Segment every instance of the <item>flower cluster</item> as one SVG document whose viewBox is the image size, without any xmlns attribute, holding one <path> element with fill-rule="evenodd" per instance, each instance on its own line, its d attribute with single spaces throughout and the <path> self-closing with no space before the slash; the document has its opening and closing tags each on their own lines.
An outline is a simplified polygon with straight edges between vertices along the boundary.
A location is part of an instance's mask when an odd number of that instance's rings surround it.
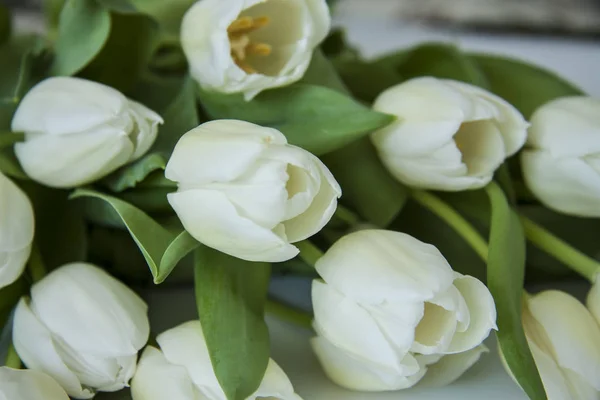
<svg viewBox="0 0 600 400">
<path fill-rule="evenodd" d="M 156 2 L 78 0 L 65 2 L 46 42 L 11 36 L 0 12 L 0 59 L 10 60 L 0 70 L 0 329 L 9 342 L 0 375 L 0 399 L 52 400 L 91 399 L 98 393 L 130 389 L 133 400 L 302 400 L 283 369 L 271 358 L 265 312 L 276 310 L 313 331 L 309 342 L 324 372 L 335 384 L 354 391 L 375 392 L 450 385 L 489 351 L 489 334 L 497 330 L 498 348 L 507 371 L 531 398 L 555 400 L 597 399 L 600 395 L 600 267 L 594 238 L 600 233 L 592 219 L 600 216 L 600 102 L 557 77 L 517 61 L 464 53 L 446 46 L 425 46 L 367 62 L 331 26 L 330 8 L 325 0 L 198 0 L 166 10 Z M 193 269 L 198 319 L 182 323 L 154 336 L 146 296 L 149 273 L 155 285 Z M 268 295 L 272 276 L 297 273 L 312 277 L 312 312 L 293 310 Z M 585 304 L 556 289 L 530 295 L 523 281 L 565 276 L 565 265 L 593 283 Z M 555 89 L 528 99 L 541 81 Z M 497 71 L 516 71 L 510 80 Z M 425 60 L 443 67 L 427 69 Z"/>
</svg>

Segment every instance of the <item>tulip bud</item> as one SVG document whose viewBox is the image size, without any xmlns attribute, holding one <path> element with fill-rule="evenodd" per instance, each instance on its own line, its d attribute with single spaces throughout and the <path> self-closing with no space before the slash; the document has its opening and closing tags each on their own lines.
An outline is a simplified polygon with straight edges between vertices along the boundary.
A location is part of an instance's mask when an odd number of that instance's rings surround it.
<svg viewBox="0 0 600 400">
<path fill-rule="evenodd" d="M 25 193 L 9 179 L 0 172 L 0 288 L 7 286 L 16 281 L 23 271 L 30 255 L 34 232 L 34 216 L 32 206 Z"/>
<path fill-rule="evenodd" d="M 220 386 L 213 369 L 201 325 L 199 321 L 189 321 L 159 335 L 157 339 L 160 349 L 150 346 L 145 349 L 140 360 L 137 371 L 132 381 L 131 390 L 133 400 L 163 400 L 167 399 L 188 400 L 204 399 L 219 400 L 228 400 Z M 246 400 L 262 399 L 283 400 L 302 400 L 295 392 L 289 380 L 283 371 L 273 360 L 269 360 L 268 366 L 260 388 Z"/>
<path fill-rule="evenodd" d="M 313 347 L 328 376 L 337 384 L 353 390 L 374 391 L 396 390 L 413 386 L 427 373 L 428 367 L 442 361 L 444 355 L 464 353 L 478 347 L 495 327 L 496 313 L 493 298 L 484 284 L 474 278 L 456 273 L 436 248 L 403 233 L 381 230 L 363 230 L 347 235 L 334 244 L 316 264 L 316 269 L 323 279 L 313 281 L 312 296 L 315 318 L 314 325 L 318 336 L 312 340 Z M 435 374 L 441 375 L 451 374 L 455 371 L 464 372 L 475 360 L 473 354 L 463 357 L 449 357 Z M 449 377 L 439 376 L 437 381 L 451 381 L 459 377 L 455 374 Z"/>
<path fill-rule="evenodd" d="M 288 85 L 302 78 L 310 63 L 313 51 L 327 35 L 331 23 L 328 7 L 325 0 L 229 0 L 199 0 L 184 15 L 181 28 L 181 43 L 190 67 L 191 76 L 206 90 L 228 93 L 243 93 L 247 101 L 251 99 L 263 90 Z"/>
<path fill-rule="evenodd" d="M 587 299 L 587 307 L 598 323 L 600 324 L 600 282 L 599 284 L 600 275 L 597 275 L 595 283 L 592 285 L 591 289 L 588 294 Z"/>
<path fill-rule="evenodd" d="M 522 115 L 511 105 L 499 97 L 480 88 L 461 82 L 424 77 L 413 79 L 392 87 L 380 94 L 373 105 L 374 110 L 398 116 L 397 121 L 373 133 L 371 138 L 383 163 L 395 178 L 410 186 L 435 190 L 456 191 L 480 188 L 490 182 L 495 171 L 507 157 L 516 153 L 525 143 L 527 124 Z"/>
<path fill-rule="evenodd" d="M 25 132 L 25 142 L 15 144 L 15 152 L 25 172 L 35 181 L 53 187 L 73 187 L 93 182 L 122 166 L 140 157 L 149 150 L 157 135 L 158 124 L 163 123 L 160 116 L 141 104 L 128 99 L 115 89 L 96 82 L 70 77 L 53 77 L 40 82 L 27 93 L 19 105 L 12 121 L 12 131 Z"/>
<path fill-rule="evenodd" d="M 218 120 L 203 124 L 186 133 L 178 142 L 165 170 L 165 177 L 180 184 L 178 191 L 168 195 L 168 200 L 186 229 L 197 240 L 210 247 L 239 258 L 252 261 L 280 262 L 290 259 L 298 254 L 298 249 L 292 243 L 303 240 L 316 233 L 330 220 L 336 208 L 341 189 L 327 168 L 317 157 L 302 149 L 288 144 L 284 135 L 275 129 L 263 127 L 242 121 L 228 120 Z"/>
<path fill-rule="evenodd" d="M 56 380 L 70 396 L 80 399 L 91 399 L 97 391 L 117 391 L 127 386 L 135 370 L 138 351 L 146 344 L 149 334 L 149 324 L 147 316 L 147 306 L 132 290 L 97 267 L 83 263 L 72 263 L 55 270 L 33 286 L 31 290 L 31 299 L 22 298 L 15 311 L 13 330 L 13 342 L 18 355 L 28 368 L 45 372 Z"/>
<path fill-rule="evenodd" d="M 581 96 L 561 98 L 550 102 L 537 109 L 532 117 L 526 148 L 521 157 L 523 176 L 528 187 L 539 200 L 551 209 L 567 214 L 584 217 L 600 217 L 600 99 Z"/>
<path fill-rule="evenodd" d="M 545 389 L 548 400 L 567 400 L 596 399 L 600 398 L 600 327 L 585 307 L 573 297 L 561 291 L 546 291 L 527 298 L 523 308 L 523 326 L 528 343 Z"/>
<path fill-rule="evenodd" d="M 32 370 L 18 370 L 6 367 L 0 367 L 0 399 L 7 400 L 69 400 L 68 396 L 58 383 L 49 376 L 43 373 Z"/>
</svg>

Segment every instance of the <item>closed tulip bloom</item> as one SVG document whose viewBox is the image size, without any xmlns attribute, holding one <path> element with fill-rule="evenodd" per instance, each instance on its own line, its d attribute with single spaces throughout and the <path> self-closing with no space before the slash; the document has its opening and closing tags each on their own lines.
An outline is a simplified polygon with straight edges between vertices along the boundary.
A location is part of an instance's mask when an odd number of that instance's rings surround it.
<svg viewBox="0 0 600 400">
<path fill-rule="evenodd" d="M 598 323 L 600 324 L 600 285 L 597 279 L 600 279 L 600 275 L 597 275 L 596 280 L 587 296 L 587 306 L 589 310 L 592 314 Z"/>
<path fill-rule="evenodd" d="M 191 76 L 205 89 L 225 93 L 243 93 L 248 101 L 263 90 L 288 85 L 302 78 L 310 63 L 313 51 L 327 35 L 331 23 L 328 7 L 325 0 L 199 0 L 188 10 L 183 19 L 181 29 L 181 43 L 190 67 Z"/>
<path fill-rule="evenodd" d="M 327 168 L 317 157 L 302 149 L 288 144 L 284 135 L 279 131 L 242 121 L 228 120 L 219 120 L 206 123 L 188 132 L 179 140 L 166 167 L 165 177 L 178 183 L 178 191 L 168 195 L 168 200 L 186 229 L 194 238 L 208 246 L 244 260 L 276 262 L 290 259 L 298 254 L 298 249 L 290 243 L 301 241 L 318 232 L 331 218 L 336 208 L 341 189 Z"/>
<path fill-rule="evenodd" d="M 312 340 L 312 345 L 327 375 L 336 383 L 349 389 L 365 391 L 382 391 L 402 389 L 413 386 L 425 376 L 430 365 L 436 377 L 434 381 L 447 383 L 455 379 L 478 359 L 484 348 L 479 346 L 495 327 L 496 313 L 493 298 L 484 284 L 474 278 L 455 273 L 437 248 L 403 233 L 381 230 L 363 230 L 347 235 L 334 244 L 316 264 L 316 268 L 323 280 L 313 280 L 312 295 L 315 318 L 314 325 L 318 336 Z"/>
<path fill-rule="evenodd" d="M 70 77 L 52 77 L 41 82 L 32 88 L 21 101 L 12 120 L 12 131 L 25 132 L 25 142 L 15 144 L 15 152 L 25 172 L 34 180 L 47 186 L 65 188 L 83 185 L 102 178 L 125 164 L 137 159 L 149 150 L 157 135 L 158 125 L 163 122 L 160 116 L 141 104 L 128 99 L 115 89 L 96 82 Z"/>
<path fill-rule="evenodd" d="M 375 110 L 397 116 L 397 121 L 373 133 L 371 138 L 383 163 L 395 178 L 409 186 L 435 190 L 454 191 L 481 188 L 490 182 L 495 171 L 507 157 L 516 153 L 525 144 L 527 123 L 521 114 L 512 106 L 501 98 L 478 87 L 456 81 L 425 77 L 413 79 L 390 88 L 379 95 L 373 106 Z"/>
<path fill-rule="evenodd" d="M 69 400 L 68 395 L 56 381 L 49 376 L 41 372 L 32 370 L 19 370 L 6 367 L 0 367 L 0 399 L 5 400 Z"/>
<path fill-rule="evenodd" d="M 131 390 L 133 400 L 163 400 L 167 399 L 188 400 L 206 399 L 217 400 L 228 400 L 220 386 L 213 369 L 200 322 L 196 320 L 187 322 L 158 335 L 157 339 L 160 349 L 150 346 L 145 349 L 140 360 L 137 371 L 132 381 Z M 248 397 L 247 400 L 263 399 L 282 400 L 301 400 L 300 396 L 296 394 L 287 376 L 273 360 L 270 360 L 261 385 L 255 393 Z"/>
<path fill-rule="evenodd" d="M 573 297 L 561 291 L 546 291 L 528 298 L 523 311 L 523 325 L 528 342 L 549 400 L 596 400 L 600 398 L 600 327 L 586 307 Z"/>
<path fill-rule="evenodd" d="M 28 198 L 23 191 L 4 175 L 0 172 L 0 288 L 7 286 L 17 280 L 22 273 L 29 258 L 34 234 L 34 216 L 32 206 Z"/>
<path fill-rule="evenodd" d="M 540 201 L 549 208 L 567 214 L 584 217 L 600 217 L 600 99 L 581 96 L 561 98 L 550 102 L 537 109 L 532 117 L 526 148 L 522 153 L 522 171 L 527 186 Z"/>
<path fill-rule="evenodd" d="M 82 263 L 63 265 L 32 286 L 30 299 L 24 297 L 19 303 L 14 314 L 13 342 L 18 355 L 28 368 L 44 372 L 54 378 L 72 398 L 91 399 L 97 391 L 117 391 L 127 386 L 135 371 L 138 351 L 146 344 L 149 334 L 149 325 L 146 305 L 132 290 L 97 267 Z"/>
</svg>

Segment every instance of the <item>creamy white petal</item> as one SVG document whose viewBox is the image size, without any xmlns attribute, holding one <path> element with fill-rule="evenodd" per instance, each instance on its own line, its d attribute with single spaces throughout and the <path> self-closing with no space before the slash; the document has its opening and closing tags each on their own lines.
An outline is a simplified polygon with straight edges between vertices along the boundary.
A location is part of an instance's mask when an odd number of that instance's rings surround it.
<svg viewBox="0 0 600 400">
<path fill-rule="evenodd" d="M 293 387 L 288 377 L 275 361 L 270 359 L 262 382 L 256 392 L 248 398 L 253 399 L 273 398 L 279 400 L 303 400 L 294 391 Z"/>
<path fill-rule="evenodd" d="M 414 385 L 422 378 L 426 371 L 425 367 L 414 374 L 405 376 L 400 374 L 395 370 L 369 361 L 358 357 L 337 347 L 326 339 L 322 337 L 318 336 L 310 340 L 312 347 L 326 374 L 332 381 L 340 386 L 353 390 L 366 392 L 389 391 L 408 388 Z"/>
<path fill-rule="evenodd" d="M 31 310 L 25 299 L 21 299 L 15 311 L 13 326 L 13 334 L 12 338 L 16 351 L 23 362 L 28 368 L 41 371 L 46 373 L 56 380 L 65 390 L 72 397 L 84 399 L 88 399 L 94 397 L 94 392 L 82 387 L 76 376 L 65 364 L 60 357 L 56 350 L 51 333 L 42 323 Z"/>
<path fill-rule="evenodd" d="M 526 150 L 522 154 L 521 161 L 523 176 L 528 187 L 542 203 L 553 210 L 572 215 L 586 217 L 600 217 L 600 176 L 597 171 L 582 159 L 578 158 L 554 158 L 548 151 Z"/>
<path fill-rule="evenodd" d="M 454 280 L 454 284 L 462 296 L 468 308 L 469 316 L 469 323 L 466 330 L 455 334 L 448 348 L 444 353 L 460 353 L 474 348 L 483 342 L 489 335 L 492 329 L 497 329 L 496 320 L 497 315 L 494 300 L 489 290 L 482 282 L 475 278 L 470 276 L 462 276 Z"/>
<path fill-rule="evenodd" d="M 113 357 L 133 355 L 146 344 L 149 334 L 149 324 L 147 314 L 147 306 L 143 300 L 128 287 L 102 270 L 90 264 L 80 263 L 72 263 L 64 266 L 52 272 L 32 287 L 32 309 L 51 332 L 77 351 L 104 357 Z"/>
<path fill-rule="evenodd" d="M 454 138 L 456 144 L 462 154 L 462 162 L 466 165 L 469 176 L 486 177 L 492 175 L 497 168 L 503 163 L 506 156 L 502 134 L 494 122 L 488 120 L 465 123 L 461 126 Z"/>
<path fill-rule="evenodd" d="M 570 384 L 565 375 L 563 370 L 559 367 L 554 359 L 539 348 L 535 343 L 528 339 L 530 349 L 532 354 L 542 381 L 548 400 L 580 400 L 572 396 Z"/>
<path fill-rule="evenodd" d="M 315 323 L 315 327 L 319 333 L 338 347 L 354 354 L 358 357 L 370 360 L 378 364 L 384 365 L 391 369 L 402 370 L 401 361 L 388 340 L 382 333 L 376 322 L 368 312 L 350 298 L 345 296 L 327 284 L 314 280 L 312 286 L 312 295 Z"/>
<path fill-rule="evenodd" d="M 207 399 L 198 390 L 194 385 L 190 378 L 186 369 L 181 366 L 169 363 L 161 351 L 149 345 L 144 351 L 140 359 L 136 373 L 131 383 L 131 394 L 133 400 L 163 400 L 167 399 L 188 400 L 202 400 Z"/>
<path fill-rule="evenodd" d="M 104 125 L 111 125 L 116 121 L 121 120 L 127 108 L 127 98 L 111 87 L 83 79 L 71 77 L 53 77 L 44 80 L 29 90 L 19 104 L 12 121 L 11 130 L 31 134 L 67 135 L 95 129 Z"/>
<path fill-rule="evenodd" d="M 592 286 L 588 294 L 586 304 L 588 309 L 595 318 L 600 325 L 600 275 L 597 275 L 596 281 Z"/>
<path fill-rule="evenodd" d="M 186 230 L 196 239 L 206 245 L 236 257 L 251 261 L 261 261 L 278 262 L 290 259 L 298 254 L 298 249 L 273 232 L 240 215 L 235 208 L 229 201 L 224 193 L 214 190 L 205 190 L 198 189 L 168 194 L 168 200 L 182 222 Z"/>
<path fill-rule="evenodd" d="M 146 153 L 150 148 L 156 139 L 158 132 L 158 125 L 164 123 L 162 117 L 142 104 L 132 100 L 128 100 L 129 113 L 136 125 L 133 130 L 133 135 L 129 137 L 133 142 L 135 150 L 131 156 L 130 161 L 137 159 Z"/>
<path fill-rule="evenodd" d="M 68 396 L 59 384 L 46 374 L 35 370 L 19 370 L 6 367 L 0 367 L 0 399 L 7 400 L 69 400 Z"/>
<path fill-rule="evenodd" d="M 534 147 L 548 151 L 554 158 L 584 156 L 600 152 L 600 100 L 590 97 L 579 96 L 575 97 L 565 97 L 554 100 L 542 106 L 533 114 L 529 131 L 528 143 Z"/>
<path fill-rule="evenodd" d="M 178 142 L 168 163 L 165 172 L 165 176 L 170 179 L 186 186 L 191 185 L 195 187 L 208 183 L 217 182 L 227 182 L 238 178 L 256 161 L 269 144 L 286 144 L 286 138 L 277 130 L 263 127 L 243 121 L 231 120 L 215 120 L 203 124 L 186 133 Z"/>
<path fill-rule="evenodd" d="M 32 205 L 25 193 L 7 177 L 0 172 L 0 251 L 17 251 L 23 249 L 31 244 L 34 234 L 34 217 Z"/>
<path fill-rule="evenodd" d="M 16 281 L 21 275 L 25 269 L 26 264 L 29 258 L 31 251 L 31 245 L 19 250 L 13 251 L 0 252 L 0 288 L 6 287 Z"/>
<path fill-rule="evenodd" d="M 316 269 L 326 282 L 349 297 L 368 304 L 378 304 L 384 301 L 423 301 L 433 298 L 436 294 L 445 290 L 451 285 L 454 277 L 452 269 L 440 252 L 433 246 L 422 242 L 408 235 L 397 232 L 381 230 L 362 230 L 347 235 L 334 244 L 316 264 Z"/>
<path fill-rule="evenodd" d="M 482 354 L 489 351 L 485 345 L 482 344 L 472 349 L 461 353 L 448 355 L 444 356 L 437 362 L 427 367 L 427 372 L 424 377 L 419 383 L 419 387 L 442 387 L 452 383 L 459 378 L 479 360 Z"/>
</svg>

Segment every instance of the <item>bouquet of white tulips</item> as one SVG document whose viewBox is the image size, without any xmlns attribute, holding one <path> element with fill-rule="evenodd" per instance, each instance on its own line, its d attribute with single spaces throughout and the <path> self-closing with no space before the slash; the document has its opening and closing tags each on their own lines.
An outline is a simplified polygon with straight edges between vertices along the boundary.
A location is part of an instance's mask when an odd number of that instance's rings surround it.
<svg viewBox="0 0 600 400">
<path fill-rule="evenodd" d="M 22 34 L 11 29 L 11 12 L 0 5 L 0 237 L 0 400 L 92 399 L 97 393 L 130 390 L 133 400 L 191 400 L 302 399 L 283 370 L 270 358 L 266 311 L 315 332 L 310 342 L 325 374 L 338 385 L 354 391 L 393 391 L 428 385 L 441 394 L 488 350 L 483 341 L 493 333 L 506 369 L 531 400 L 599 400 L 600 394 L 600 260 L 600 245 L 600 101 L 546 70 L 513 59 L 465 52 L 451 45 L 430 43 L 367 61 L 346 40 L 342 31 L 331 29 L 330 4 L 321 0 L 45 0 L 46 35 Z M 163 332 L 151 331 L 147 305 L 138 290 L 184 282 L 194 283 L 198 318 Z M 294 273 L 312 280 L 312 310 L 298 310 L 268 295 L 270 277 Z M 528 294 L 525 284 L 569 279 L 587 279 L 592 285 L 586 304 L 559 290 Z"/>
</svg>

